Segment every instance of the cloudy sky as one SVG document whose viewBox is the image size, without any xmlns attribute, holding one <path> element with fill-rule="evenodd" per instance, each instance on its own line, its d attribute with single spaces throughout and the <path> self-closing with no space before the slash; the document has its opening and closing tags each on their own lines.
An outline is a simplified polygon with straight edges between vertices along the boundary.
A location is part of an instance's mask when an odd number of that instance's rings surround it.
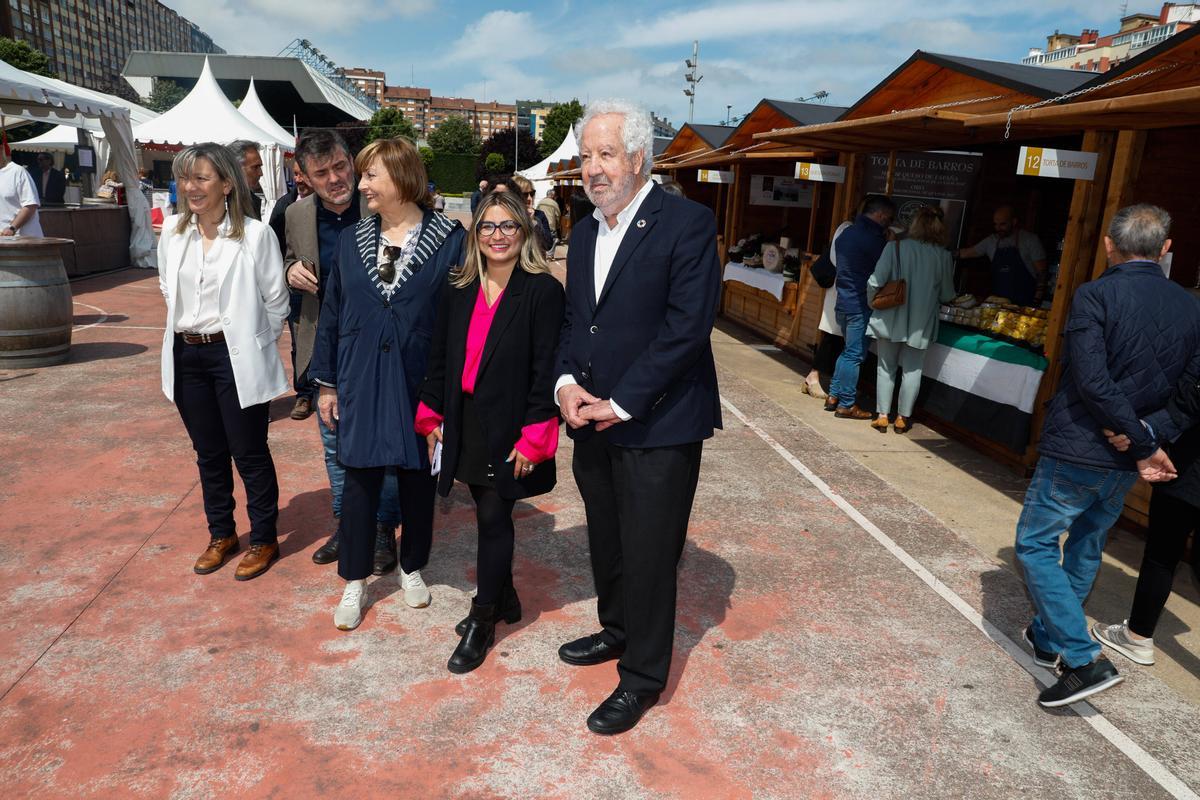
<svg viewBox="0 0 1200 800">
<path fill-rule="evenodd" d="M 1076 33 L 1084 27 L 1110 32 L 1117 26 L 1122 4 L 1113 0 L 1050 0 L 994 2 L 975 0 L 755 0 L 744 2 L 612 0 L 537 0 L 525 3 L 418 0 L 165 0 L 166 4 L 193 21 L 229 52 L 274 56 L 295 38 L 306 38 L 341 66 L 365 66 L 386 71 L 389 85 L 406 85 L 412 80 L 439 95 L 511 102 L 517 98 L 560 100 L 617 95 L 634 98 L 678 124 L 688 121 L 683 76 L 694 38 L 700 41 L 701 74 L 694 121 L 722 122 L 731 104 L 733 115 L 748 112 L 760 98 L 796 99 L 827 90 L 830 104 L 850 105 L 917 49 L 997 60 L 1017 61 L 1055 29 Z M 1158 12 L 1161 2 L 1149 0 L 1129 9 Z"/>
</svg>

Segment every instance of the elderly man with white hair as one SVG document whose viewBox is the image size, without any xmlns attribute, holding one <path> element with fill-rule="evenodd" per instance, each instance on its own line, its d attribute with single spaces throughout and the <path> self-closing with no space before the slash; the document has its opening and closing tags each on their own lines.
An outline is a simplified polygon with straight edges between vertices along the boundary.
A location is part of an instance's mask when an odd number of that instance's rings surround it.
<svg viewBox="0 0 1200 800">
<path fill-rule="evenodd" d="M 622 99 L 590 102 L 579 125 L 583 186 L 596 211 L 573 226 L 567 261 L 567 309 L 557 357 L 560 376 L 554 390 L 574 443 L 573 470 L 584 504 L 601 631 L 562 645 L 559 658 L 572 665 L 593 665 L 618 658 L 619 686 L 588 718 L 588 728 L 600 735 L 631 730 L 663 691 L 669 673 L 675 624 L 676 570 L 683 548 L 701 462 L 702 444 L 722 423 L 710 338 L 721 291 L 714 216 L 705 206 L 666 193 L 649 179 L 652 162 L 652 126 L 648 112 Z"/>
</svg>

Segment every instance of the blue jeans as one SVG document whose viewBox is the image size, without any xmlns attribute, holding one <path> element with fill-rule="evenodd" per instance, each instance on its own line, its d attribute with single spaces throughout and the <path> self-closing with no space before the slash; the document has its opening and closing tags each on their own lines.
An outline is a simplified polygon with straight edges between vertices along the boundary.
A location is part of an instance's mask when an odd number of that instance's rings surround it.
<svg viewBox="0 0 1200 800">
<path fill-rule="evenodd" d="M 860 367 L 866 356 L 868 346 L 866 332 L 869 315 L 861 313 L 848 314 L 837 310 L 836 317 L 837 324 L 842 328 L 845 340 L 845 348 L 837 360 L 831 381 L 829 394 L 837 398 L 839 407 L 848 409 L 855 404 Z"/>
<path fill-rule="evenodd" d="M 1090 635 L 1083 608 L 1099 567 L 1108 531 L 1121 514 L 1125 495 L 1138 478 L 1136 472 L 1090 467 L 1042 455 L 1029 486 L 1017 527 L 1015 550 L 1025 574 L 1026 585 L 1037 612 L 1033 622 L 1033 640 L 1039 649 L 1060 653 L 1065 664 L 1073 669 L 1091 663 L 1101 653 L 1101 647 Z M 1059 538 L 1064 530 L 1068 534 L 1060 549 Z"/>
<path fill-rule="evenodd" d="M 336 432 L 328 428 L 321 419 L 319 414 L 315 414 L 317 420 L 324 451 L 324 459 L 331 490 L 333 515 L 337 518 L 341 517 L 345 469 L 337 460 L 337 441 Z M 376 519 L 377 523 L 395 527 L 399 526 L 401 519 L 399 507 L 399 494 L 397 472 L 390 466 L 385 473 L 381 491 L 379 508 Z"/>
</svg>

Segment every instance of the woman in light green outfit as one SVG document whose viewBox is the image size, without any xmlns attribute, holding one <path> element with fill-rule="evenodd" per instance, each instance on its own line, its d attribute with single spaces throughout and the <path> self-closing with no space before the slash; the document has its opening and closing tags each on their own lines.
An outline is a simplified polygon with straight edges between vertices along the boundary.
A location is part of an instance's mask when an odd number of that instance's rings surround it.
<svg viewBox="0 0 1200 800">
<path fill-rule="evenodd" d="M 906 303 L 889 309 L 874 311 L 868 325 L 868 335 L 875 338 L 878 361 L 877 380 L 877 417 L 871 425 L 881 433 L 886 432 L 891 412 L 897 373 L 902 373 L 894 430 L 898 433 L 906 433 L 920 386 L 923 365 L 928 346 L 937 339 L 939 304 L 955 299 L 952 256 L 947 248 L 948 238 L 941 208 L 925 206 L 912 219 L 906 239 L 886 245 L 867 286 L 868 301 L 872 300 L 880 288 L 890 281 L 900 279 L 906 281 Z"/>
</svg>

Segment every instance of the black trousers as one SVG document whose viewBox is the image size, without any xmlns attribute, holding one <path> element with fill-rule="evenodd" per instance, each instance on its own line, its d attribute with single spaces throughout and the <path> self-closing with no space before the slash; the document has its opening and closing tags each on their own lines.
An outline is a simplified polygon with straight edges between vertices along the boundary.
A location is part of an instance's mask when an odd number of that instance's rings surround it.
<svg viewBox="0 0 1200 800">
<path fill-rule="evenodd" d="M 626 647 L 618 665 L 620 688 L 638 692 L 660 692 L 665 686 L 672 656 L 676 606 L 677 568 L 683 549 L 701 463 L 702 443 L 646 449 L 616 447 L 599 435 L 574 443 L 573 472 L 584 502 L 599 618 L 605 641 Z"/>
<path fill-rule="evenodd" d="M 1178 563 L 1182 560 L 1189 535 L 1196 530 L 1200 511 L 1197 507 L 1164 493 L 1156 486 L 1151 497 L 1146 545 L 1128 623 L 1131 631 L 1139 636 L 1152 637 L 1162 611 L 1169 597 Z M 1200 574 L 1200 542 L 1194 542 L 1192 553 L 1194 564 Z"/>
<path fill-rule="evenodd" d="M 512 517 L 515 501 L 503 499 L 493 487 L 473 484 L 469 488 L 476 507 L 478 534 L 477 567 L 477 579 L 478 589 L 475 600 L 479 605 L 490 605 L 498 601 L 504 587 L 511 579 L 512 562 L 514 551 L 515 531 Z"/>
<path fill-rule="evenodd" d="M 224 538 L 235 534 L 232 462 L 236 467 L 246 489 L 251 545 L 276 543 L 279 493 L 277 476 L 268 444 L 269 405 L 264 403 L 241 409 L 227 346 L 224 342 L 188 346 L 177 334 L 174 346 L 174 400 L 196 453 L 206 517 L 211 538 Z"/>
<path fill-rule="evenodd" d="M 362 580 L 372 574 L 376 526 L 380 495 L 386 467 L 363 467 L 346 467 L 342 499 L 338 575 L 346 580 Z M 399 505 L 403 522 L 399 548 L 399 562 L 405 573 L 420 570 L 427 564 L 431 550 L 436 480 L 427 469 L 410 470 L 397 467 Z"/>
</svg>

